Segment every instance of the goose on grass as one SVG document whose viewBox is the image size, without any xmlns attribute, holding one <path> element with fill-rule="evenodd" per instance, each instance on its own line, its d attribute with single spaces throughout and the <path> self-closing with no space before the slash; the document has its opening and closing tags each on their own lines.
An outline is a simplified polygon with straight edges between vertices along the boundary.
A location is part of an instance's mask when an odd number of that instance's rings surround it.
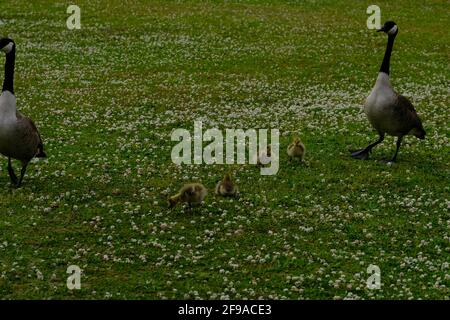
<svg viewBox="0 0 450 320">
<path fill-rule="evenodd" d="M 420 139 L 424 139 L 426 134 L 421 121 L 410 101 L 405 97 L 395 92 L 390 83 L 389 76 L 390 59 L 395 38 L 398 33 L 398 27 L 396 23 L 392 21 L 388 21 L 377 31 L 386 33 L 388 37 L 387 47 L 384 56 L 375 85 L 366 100 L 364 110 L 371 124 L 379 134 L 378 140 L 370 144 L 365 148 L 351 152 L 353 158 L 366 160 L 374 147 L 383 141 L 386 134 L 397 137 L 396 148 L 395 153 L 389 162 L 395 162 L 401 145 L 402 140 L 405 135 L 413 135 Z"/>
<path fill-rule="evenodd" d="M 5 74 L 2 91 L 0 98 L 0 153 L 8 158 L 8 171 L 12 184 L 16 187 L 20 187 L 28 164 L 33 157 L 46 157 L 40 135 L 35 125 L 31 119 L 21 114 L 16 107 L 16 98 L 14 94 L 14 86 L 13 86 L 15 62 L 15 52 L 16 46 L 13 40 L 4 37 L 0 41 L 0 49 L 6 53 Z M 20 178 L 17 177 L 12 167 L 11 159 L 15 159 L 20 161 L 22 166 Z"/>
</svg>

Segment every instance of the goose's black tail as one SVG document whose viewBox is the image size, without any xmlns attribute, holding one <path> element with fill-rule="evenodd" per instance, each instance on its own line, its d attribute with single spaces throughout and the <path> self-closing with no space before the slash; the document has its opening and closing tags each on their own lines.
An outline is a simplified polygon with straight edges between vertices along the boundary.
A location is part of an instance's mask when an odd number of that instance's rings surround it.
<svg viewBox="0 0 450 320">
<path fill-rule="evenodd" d="M 43 148 L 43 144 L 42 143 L 38 145 L 38 151 L 36 155 L 37 158 L 45 158 L 47 157 L 46 153 L 45 153 Z"/>
</svg>

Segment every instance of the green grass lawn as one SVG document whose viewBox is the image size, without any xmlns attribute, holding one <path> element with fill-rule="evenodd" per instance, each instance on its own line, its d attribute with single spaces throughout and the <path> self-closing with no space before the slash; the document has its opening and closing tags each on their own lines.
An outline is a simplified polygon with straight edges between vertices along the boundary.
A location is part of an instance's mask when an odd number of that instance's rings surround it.
<svg viewBox="0 0 450 320">
<path fill-rule="evenodd" d="M 0 298 L 7 299 L 258 299 L 450 299 L 449 137 L 450 37 L 449 5 L 447 1 L 378 1 L 383 21 L 394 20 L 400 26 L 391 62 L 391 77 L 394 88 L 411 99 L 422 119 L 427 135 L 425 142 L 408 135 L 399 154 L 398 163 L 389 166 L 377 160 L 391 156 L 396 148 L 392 136 L 373 151 L 371 161 L 352 160 L 347 149 L 365 146 L 376 138 L 362 110 L 363 101 L 373 87 L 388 37 L 366 28 L 366 9 L 374 1 L 127 1 L 75 1 L 81 8 L 82 30 L 66 29 L 68 1 L 5 1 L 0 2 L 0 36 L 11 36 L 17 44 L 15 88 L 19 111 L 33 118 L 43 137 L 48 158 L 31 162 L 22 189 L 11 189 L 4 156 L 0 168 Z M 174 165 L 171 160 L 171 131 L 179 127 L 193 131 L 193 121 L 202 119 L 204 128 L 276 128 L 280 130 L 280 170 L 276 176 L 262 176 L 253 165 Z M 210 191 L 203 206 L 190 212 L 180 206 L 169 211 L 166 199 L 189 181 L 202 181 Z M 231 169 L 242 194 L 238 200 L 217 198 L 212 191 L 217 181 Z M 285 150 L 293 135 L 299 134 L 307 147 L 305 164 L 289 163 Z M 76 264 L 82 269 L 81 290 L 67 290 L 67 266 Z M 366 289 L 367 267 L 372 264 L 381 267 L 381 290 Z"/>
</svg>

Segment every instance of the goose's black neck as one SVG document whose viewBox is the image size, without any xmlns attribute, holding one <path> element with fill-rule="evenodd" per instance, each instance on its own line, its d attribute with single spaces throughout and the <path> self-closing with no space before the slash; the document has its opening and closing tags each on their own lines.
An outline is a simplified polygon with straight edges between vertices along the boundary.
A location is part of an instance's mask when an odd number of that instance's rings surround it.
<svg viewBox="0 0 450 320">
<path fill-rule="evenodd" d="M 395 35 L 389 35 L 388 37 L 388 41 L 385 53 L 382 64 L 380 68 L 380 72 L 383 72 L 389 75 L 390 61 L 390 59 L 392 51 L 395 38 Z"/>
<path fill-rule="evenodd" d="M 13 95 L 14 93 L 14 89 L 13 85 L 14 79 L 15 57 L 15 46 L 14 44 L 10 52 L 6 54 L 5 70 L 5 74 L 2 91 L 10 91 Z"/>
</svg>

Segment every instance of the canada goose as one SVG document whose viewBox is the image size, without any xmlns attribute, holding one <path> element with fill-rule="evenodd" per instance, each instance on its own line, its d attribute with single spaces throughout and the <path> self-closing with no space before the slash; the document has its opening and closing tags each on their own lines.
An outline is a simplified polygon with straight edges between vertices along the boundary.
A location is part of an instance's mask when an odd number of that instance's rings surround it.
<svg viewBox="0 0 450 320">
<path fill-rule="evenodd" d="M 230 174 L 226 173 L 222 180 L 218 182 L 215 189 L 215 193 L 218 195 L 223 196 L 229 196 L 233 197 L 238 195 L 238 188 L 232 180 Z"/>
<path fill-rule="evenodd" d="M 369 121 L 379 134 L 379 139 L 365 148 L 352 152 L 352 157 L 358 159 L 368 159 L 372 148 L 383 141 L 386 134 L 397 137 L 396 149 L 395 153 L 390 162 L 395 162 L 403 137 L 409 134 L 413 135 L 420 139 L 424 139 L 426 134 L 421 122 L 411 102 L 405 97 L 395 92 L 392 87 L 389 80 L 389 70 L 391 54 L 395 38 L 398 32 L 398 27 L 395 22 L 387 21 L 384 25 L 378 32 L 385 32 L 388 36 L 388 41 L 383 61 L 381 65 L 375 85 L 366 100 L 364 109 Z"/>
<path fill-rule="evenodd" d="M 177 194 L 169 198 L 169 208 L 172 208 L 181 202 L 186 202 L 190 208 L 191 207 L 202 203 L 207 193 L 207 189 L 200 183 L 190 183 L 184 185 Z"/>
<path fill-rule="evenodd" d="M 43 144 L 37 128 L 31 119 L 23 115 L 17 110 L 13 84 L 14 77 L 15 55 L 15 45 L 14 41 L 8 38 L 2 38 L 0 41 L 0 49 L 6 53 L 5 72 L 2 93 L 0 97 L 0 153 L 8 157 L 8 172 L 13 185 L 20 187 L 28 164 L 33 157 L 47 157 L 43 149 Z M 19 180 L 15 174 L 11 164 L 11 158 L 21 161 L 22 165 L 21 174 Z"/>
<path fill-rule="evenodd" d="M 268 144 L 266 150 L 261 150 L 256 156 L 256 162 L 258 166 L 264 166 L 270 163 L 271 159 L 271 146 L 272 145 Z"/>
<path fill-rule="evenodd" d="M 300 159 L 300 161 L 302 161 L 304 157 L 305 151 L 305 147 L 303 143 L 301 141 L 299 137 L 295 137 L 293 141 L 289 144 L 287 149 L 287 153 L 291 160 L 294 159 Z"/>
</svg>

